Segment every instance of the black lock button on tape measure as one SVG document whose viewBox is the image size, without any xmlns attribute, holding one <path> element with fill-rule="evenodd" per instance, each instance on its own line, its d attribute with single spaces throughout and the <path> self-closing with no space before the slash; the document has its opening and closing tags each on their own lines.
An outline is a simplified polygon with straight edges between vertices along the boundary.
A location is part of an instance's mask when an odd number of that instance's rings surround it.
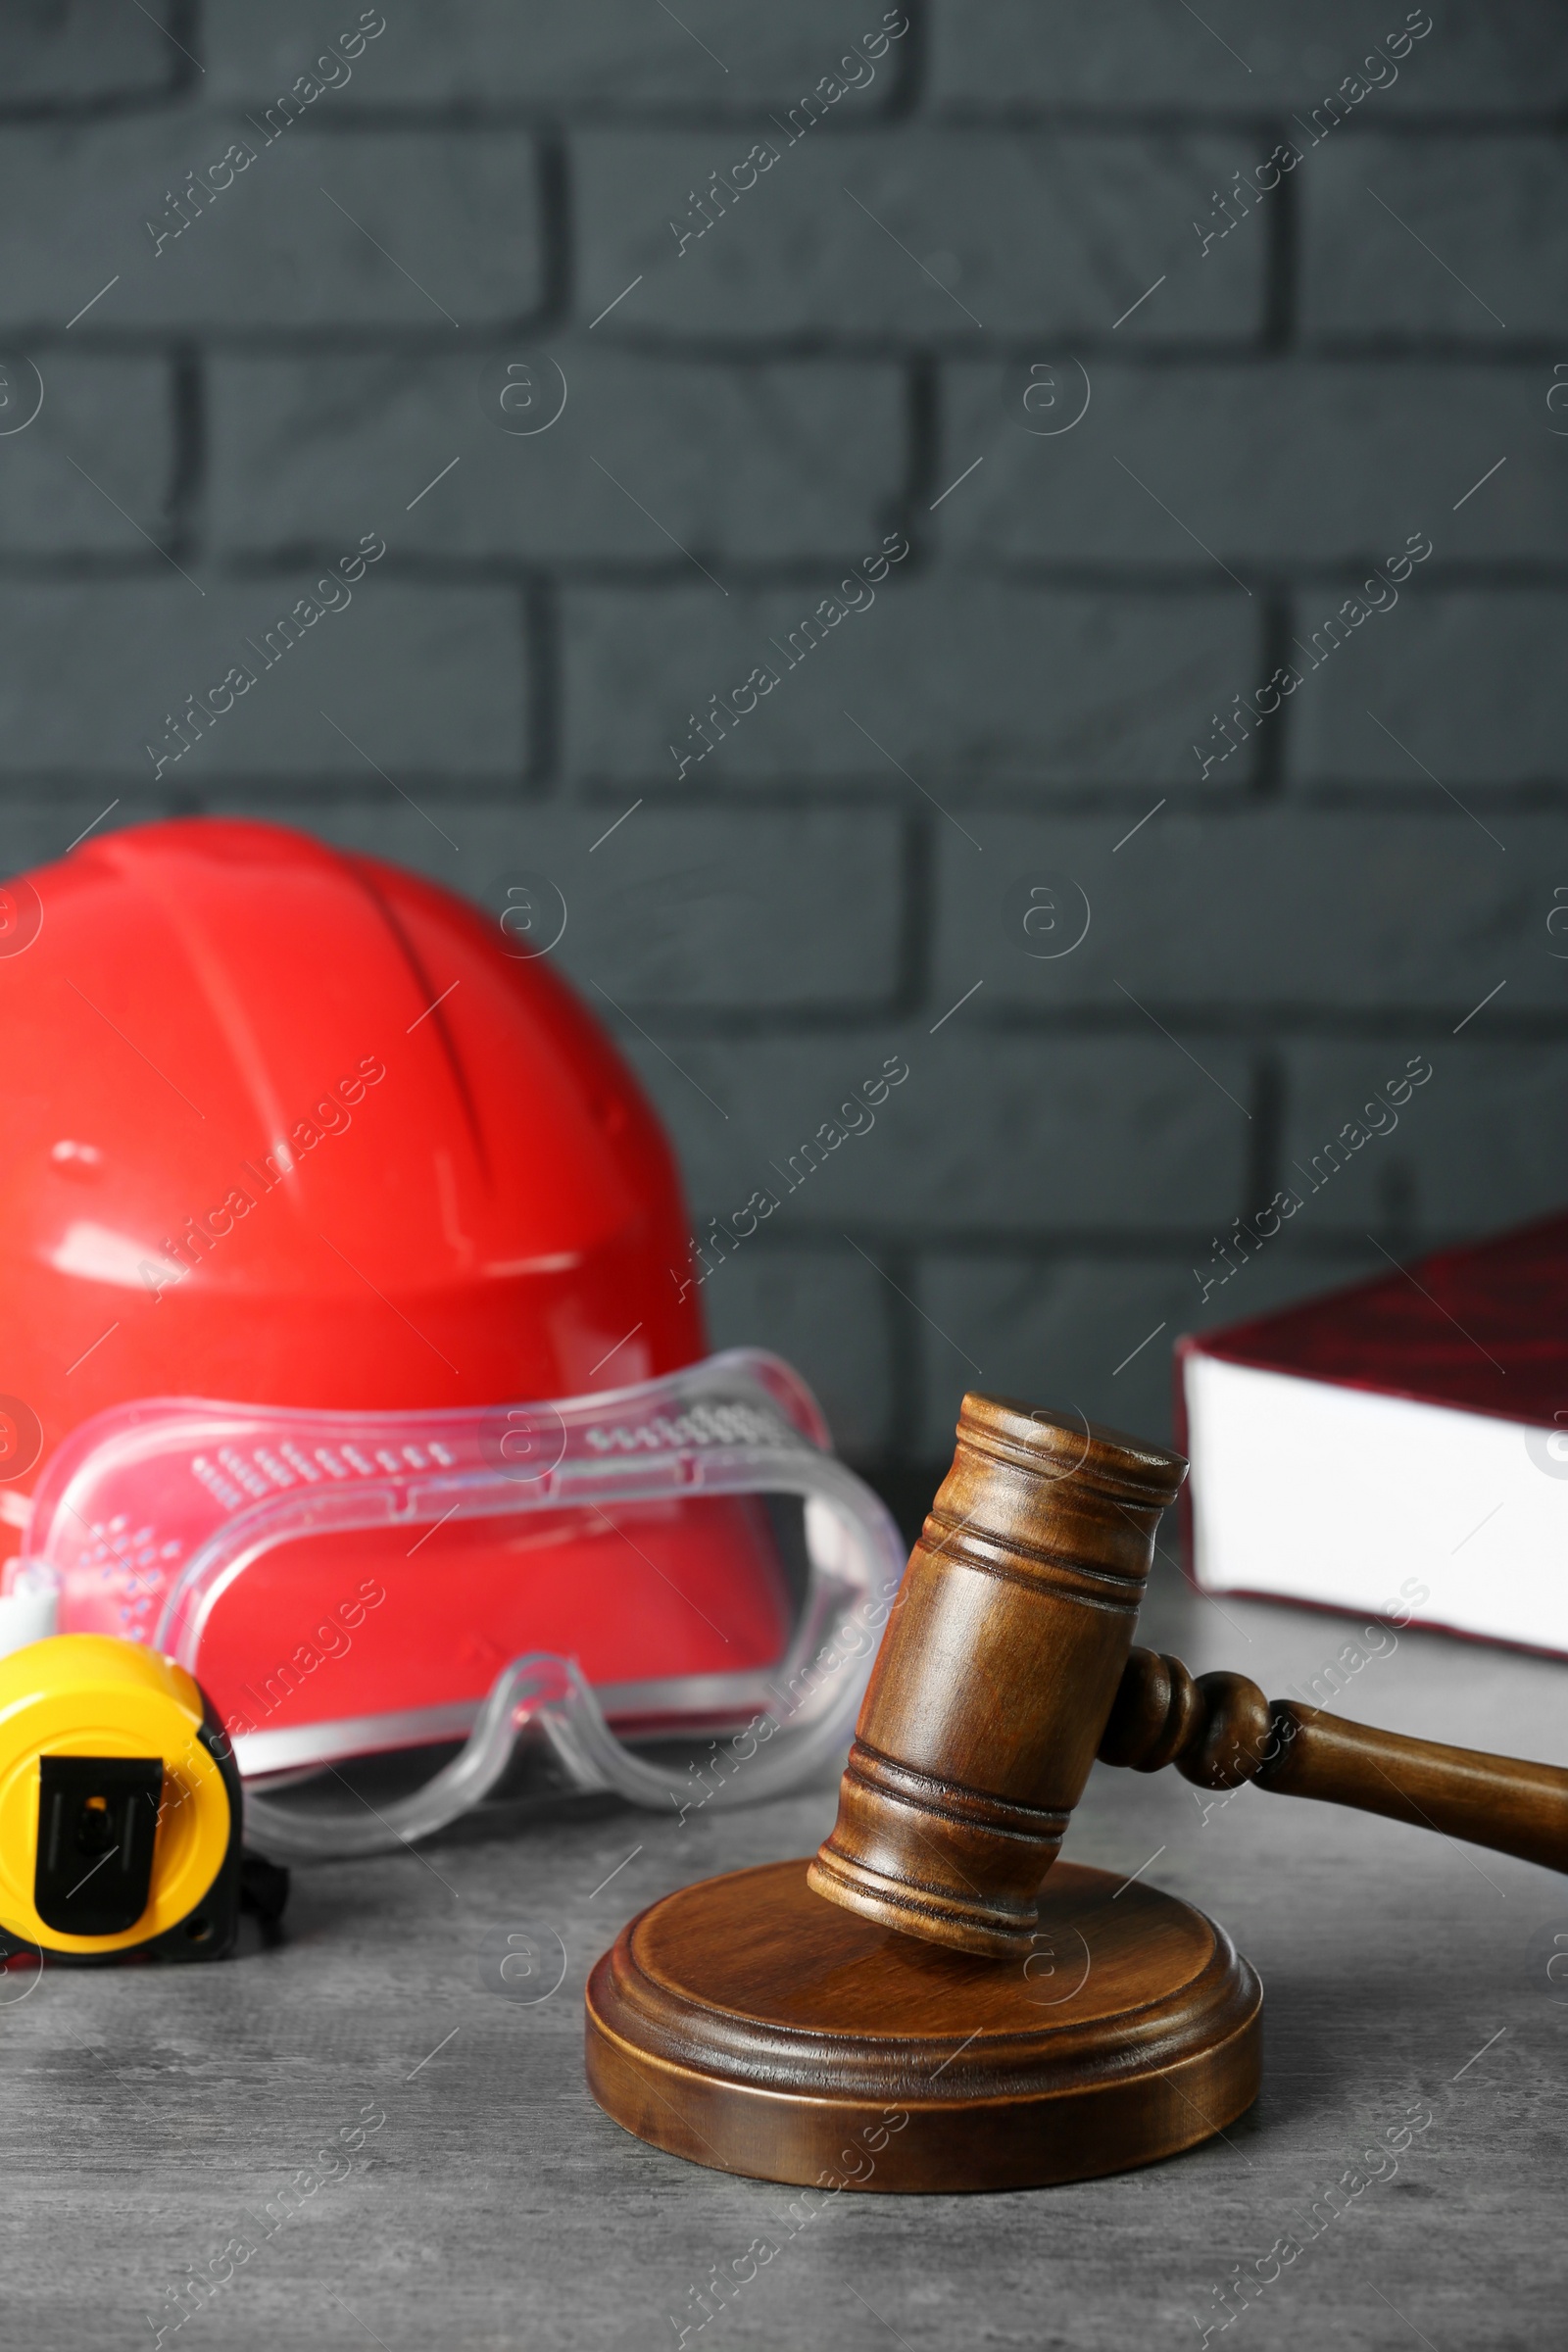
<svg viewBox="0 0 1568 2352">
<path fill-rule="evenodd" d="M 172 1661 L 132 1643 L 98 1635 L 65 1635 L 38 1642 L 0 1659 L 0 1953 L 37 1952 L 79 1962 L 144 1951 L 180 1961 L 220 1959 L 234 1948 L 244 1885 L 241 1786 L 228 1741 L 195 1679 Z M 264 1886 L 250 1888 L 251 1906 L 277 1916 L 287 1877 L 263 1865 Z"/>
</svg>

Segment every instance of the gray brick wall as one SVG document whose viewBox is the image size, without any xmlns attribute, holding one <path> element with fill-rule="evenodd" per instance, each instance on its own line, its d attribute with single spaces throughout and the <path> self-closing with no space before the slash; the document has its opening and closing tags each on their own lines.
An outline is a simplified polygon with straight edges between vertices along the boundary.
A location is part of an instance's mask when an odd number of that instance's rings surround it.
<svg viewBox="0 0 1568 2352">
<path fill-rule="evenodd" d="M 279 99 L 360 14 L 319 0 L 17 0 L 0 26 L 0 201 L 15 228 L 0 296 L 0 848 L 10 869 L 55 855 L 113 799 L 112 825 L 175 810 L 259 811 L 397 857 L 476 897 L 506 868 L 544 868 L 571 909 L 560 958 L 642 1070 L 682 1153 L 698 1233 L 772 1183 L 783 1206 L 705 1286 L 714 1340 L 778 1346 L 817 1383 L 846 1449 L 892 1475 L 941 1458 L 963 1385 L 981 1379 L 1160 1433 L 1173 1336 L 1558 1204 L 1568 1162 L 1568 981 L 1544 921 L 1568 870 L 1568 389 L 1564 264 L 1568 21 L 1544 0 L 1407 14 L 1355 1 L 1212 0 L 1201 18 L 1159 0 L 909 0 L 904 15 L 817 0 L 784 11 L 686 0 L 678 17 L 636 0 L 391 0 L 285 125 Z M 154 771 L 164 718 L 368 532 L 388 554 L 224 726 Z M 1431 1083 L 1241 1274 L 1202 1295 L 1233 1218 L 1260 1207 L 1412 1053 L 1432 1059 Z M 892 1054 L 909 1067 L 868 1127 L 792 1190 L 773 1173 Z M 1326 625 L 1414 536 L 1432 550 L 1350 627 Z M 777 683 L 720 737 L 695 723 L 762 667 Z M 1235 711 L 1289 667 L 1298 680 L 1264 717 Z"/>
</svg>

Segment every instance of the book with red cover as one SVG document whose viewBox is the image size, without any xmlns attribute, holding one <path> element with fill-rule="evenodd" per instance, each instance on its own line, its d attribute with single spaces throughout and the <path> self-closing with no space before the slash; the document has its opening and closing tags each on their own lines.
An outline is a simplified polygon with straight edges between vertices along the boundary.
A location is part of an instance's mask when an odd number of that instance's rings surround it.
<svg viewBox="0 0 1568 2352">
<path fill-rule="evenodd" d="M 1568 1214 L 1478 1244 L 1441 1251 L 1353 1287 L 1175 1344 L 1177 1438 L 1193 1464 L 1184 1503 L 1186 1567 L 1199 1590 L 1291 1598 L 1402 1624 L 1415 1622 L 1568 1656 Z"/>
</svg>

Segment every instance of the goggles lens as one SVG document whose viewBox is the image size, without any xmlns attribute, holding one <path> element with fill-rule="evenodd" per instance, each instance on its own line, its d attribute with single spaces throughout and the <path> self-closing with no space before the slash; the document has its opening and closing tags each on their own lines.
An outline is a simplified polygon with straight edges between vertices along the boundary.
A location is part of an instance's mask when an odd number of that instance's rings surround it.
<svg viewBox="0 0 1568 2352">
<path fill-rule="evenodd" d="M 200 1679 L 234 1743 L 255 1841 L 278 1855 L 367 1851 L 433 1831 L 516 1779 L 520 1751 L 550 1750 L 556 1784 L 674 1807 L 775 1793 L 821 1769 L 847 1741 L 904 1561 L 898 1533 L 879 1499 L 832 1456 L 820 1409 L 780 1358 L 737 1349 L 638 1387 L 551 1403 L 364 1415 L 165 1398 L 113 1409 L 78 1429 L 45 1468 L 12 1589 L 56 1593 L 59 1631 L 111 1633 L 163 1650 Z M 413 1750 L 375 1803 L 355 1797 L 339 1764 Z M 712 1771 L 697 1768 L 692 1743 L 708 1748 Z"/>
</svg>

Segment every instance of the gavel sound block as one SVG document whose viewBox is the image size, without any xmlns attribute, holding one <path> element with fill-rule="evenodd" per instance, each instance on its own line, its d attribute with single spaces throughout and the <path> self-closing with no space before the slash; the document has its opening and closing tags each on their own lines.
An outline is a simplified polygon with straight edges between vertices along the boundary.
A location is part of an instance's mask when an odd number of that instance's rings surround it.
<svg viewBox="0 0 1568 2352">
<path fill-rule="evenodd" d="M 898 2191 L 1022 2187 L 1107 2173 L 1181 2151 L 1225 2129 L 1259 2088 L 1261 1986 L 1220 1927 L 1170 1894 L 1055 1857 L 1094 1758 L 1152 1771 L 1169 1763 L 1200 1787 L 1258 1787 L 1356 1806 L 1568 1870 L 1568 1773 L 1378 1733 L 1265 1696 L 1239 1675 L 1203 1675 L 1131 1644 L 1159 1515 L 1185 1477 L 1184 1459 L 1120 1434 L 1003 1398 L 966 1396 L 954 1464 L 934 1502 L 885 1632 L 842 1782 L 837 1826 L 816 1856 L 736 1873 L 671 1894 L 630 1922 L 591 1974 L 587 1994 L 588 2083 L 601 2106 L 633 2133 L 693 2161 L 782 2181 Z"/>
</svg>

